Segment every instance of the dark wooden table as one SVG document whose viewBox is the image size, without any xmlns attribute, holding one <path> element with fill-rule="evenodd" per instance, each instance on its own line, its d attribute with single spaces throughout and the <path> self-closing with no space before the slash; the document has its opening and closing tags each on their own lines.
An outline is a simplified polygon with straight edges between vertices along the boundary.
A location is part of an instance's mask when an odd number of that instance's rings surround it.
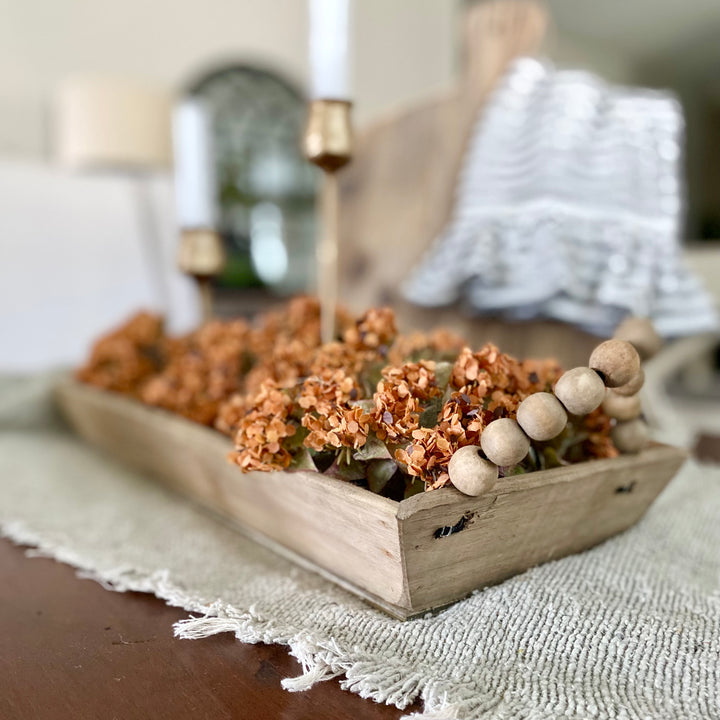
<svg viewBox="0 0 720 720">
<path fill-rule="evenodd" d="M 261 720 L 388 720 L 400 717 L 402 712 L 341 690 L 336 681 L 323 682 L 304 693 L 289 693 L 281 689 L 280 679 L 300 674 L 301 668 L 284 647 L 240 644 L 229 633 L 197 641 L 175 639 L 172 634 L 172 622 L 187 616 L 185 611 L 169 607 L 153 596 L 137 593 L 117 593 L 105 590 L 96 582 L 77 578 L 72 568 L 47 559 L 27 559 L 23 550 L 2 539 L 0 543 L 0 717 L 4 720 L 123 720 L 127 719 L 178 720 L 222 720 L 230 718 Z"/>
</svg>

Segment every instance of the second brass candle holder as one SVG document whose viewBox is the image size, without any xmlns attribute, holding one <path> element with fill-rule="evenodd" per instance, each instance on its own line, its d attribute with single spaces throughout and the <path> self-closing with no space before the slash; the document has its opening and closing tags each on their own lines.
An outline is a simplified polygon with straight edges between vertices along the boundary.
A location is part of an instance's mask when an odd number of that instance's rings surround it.
<svg viewBox="0 0 720 720">
<path fill-rule="evenodd" d="M 181 271 L 195 279 L 201 300 L 203 322 L 206 323 L 213 318 L 214 312 L 211 282 L 213 278 L 221 274 L 225 266 L 226 258 L 222 239 L 216 231 L 208 228 L 182 229 L 178 258 L 178 265 Z"/>
<path fill-rule="evenodd" d="M 350 162 L 352 155 L 351 103 L 343 100 L 320 99 L 310 102 L 308 120 L 303 140 L 303 149 L 306 159 L 323 170 L 324 178 L 319 200 L 319 212 L 321 231 L 316 253 L 317 263 L 317 286 L 321 312 L 321 337 L 323 343 L 331 342 L 335 336 L 335 324 L 338 290 L 339 206 L 339 192 L 337 171 Z"/>
</svg>

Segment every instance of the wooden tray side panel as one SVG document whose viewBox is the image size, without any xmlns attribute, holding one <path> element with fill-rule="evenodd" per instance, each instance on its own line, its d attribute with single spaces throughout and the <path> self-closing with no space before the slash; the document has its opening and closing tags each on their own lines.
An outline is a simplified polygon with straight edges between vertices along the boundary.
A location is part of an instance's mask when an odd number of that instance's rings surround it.
<svg viewBox="0 0 720 720">
<path fill-rule="evenodd" d="M 684 451 L 659 445 L 636 456 L 592 463 L 500 480 L 495 493 L 478 498 L 465 498 L 454 491 L 433 499 L 434 492 L 419 497 L 413 506 L 402 504 L 400 515 L 401 538 L 405 552 L 407 579 L 413 609 L 429 609 L 462 597 L 477 588 L 497 583 L 538 564 L 587 549 L 632 526 L 641 516 L 674 475 L 684 460 Z M 455 532 L 443 536 L 441 528 L 454 528 Z"/>
<path fill-rule="evenodd" d="M 452 488 L 416 495 L 398 504 L 350 484 L 312 472 L 244 474 L 225 460 L 231 444 L 223 435 L 163 411 L 153 409 L 132 400 L 68 380 L 57 388 L 60 405 L 80 436 L 125 462 L 152 474 L 169 486 L 229 520 L 246 534 L 361 596 L 397 617 L 404 618 L 456 601 L 477 588 L 497 583 L 535 565 L 589 548 L 635 524 L 673 476 L 685 458 L 683 450 L 657 445 L 640 454 L 501 479 L 494 491 L 478 498 L 466 497 Z"/>
<path fill-rule="evenodd" d="M 255 539 L 266 537 L 323 569 L 393 605 L 408 606 L 396 514 L 399 504 L 349 484 L 312 473 L 243 473 L 225 459 L 231 447 L 228 439 L 216 432 L 159 410 L 152 409 L 131 400 L 68 380 L 56 389 L 57 399 L 67 418 L 82 437 L 125 463 L 150 473 L 172 488 L 231 521 L 241 529 L 251 528 Z"/>
</svg>

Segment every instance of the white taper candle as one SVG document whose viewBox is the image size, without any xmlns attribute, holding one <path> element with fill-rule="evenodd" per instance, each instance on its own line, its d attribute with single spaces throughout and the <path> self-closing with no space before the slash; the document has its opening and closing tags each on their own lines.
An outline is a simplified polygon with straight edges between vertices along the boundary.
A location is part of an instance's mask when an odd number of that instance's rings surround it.
<svg viewBox="0 0 720 720">
<path fill-rule="evenodd" d="M 189 98 L 183 100 L 175 109 L 173 117 L 173 140 L 175 175 L 175 190 L 178 224 L 183 229 L 215 229 L 217 218 L 216 205 L 217 201 L 216 180 L 214 161 L 211 114 L 207 106 L 201 99 Z"/>
<path fill-rule="evenodd" d="M 311 94 L 314 99 L 348 100 L 350 96 L 349 59 L 350 15 L 350 0 L 309 0 L 311 90 Z"/>
</svg>

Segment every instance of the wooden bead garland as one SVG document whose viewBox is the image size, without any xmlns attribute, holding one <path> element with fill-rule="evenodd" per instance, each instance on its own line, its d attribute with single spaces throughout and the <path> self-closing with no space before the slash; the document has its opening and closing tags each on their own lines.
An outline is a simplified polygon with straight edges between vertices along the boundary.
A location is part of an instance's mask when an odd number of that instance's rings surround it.
<svg viewBox="0 0 720 720">
<path fill-rule="evenodd" d="M 529 396 L 519 404 L 517 415 L 517 421 L 527 435 L 532 439 L 538 441 L 547 441 L 552 439 L 562 432 L 567 423 L 567 414 L 561 403 L 552 393 L 540 392 Z"/>
<path fill-rule="evenodd" d="M 663 343 L 662 339 L 656 331 L 651 321 L 647 318 L 631 316 L 625 319 L 616 329 L 614 334 L 614 338 L 630 342 L 636 349 L 642 360 L 647 360 L 654 356 L 661 348 Z"/>
<path fill-rule="evenodd" d="M 637 372 L 624 384 L 614 387 L 608 394 L 603 404 L 604 411 L 617 421 L 611 432 L 611 437 L 617 449 L 622 453 L 636 453 L 646 447 L 650 439 L 649 427 L 640 417 L 642 410 L 638 393 L 644 384 L 645 374 L 643 369 L 639 368 Z M 641 359 L 646 360 L 652 357 L 661 349 L 663 342 L 648 318 L 629 317 L 620 324 L 614 334 L 615 341 L 624 341 L 632 344 Z"/>
<path fill-rule="evenodd" d="M 593 370 L 587 367 L 577 367 L 564 373 L 557 382 L 554 389 L 555 395 L 565 407 L 569 413 L 576 415 L 585 415 L 595 410 L 602 402 L 605 396 L 606 388 L 600 376 Z"/>
<path fill-rule="evenodd" d="M 645 378 L 644 370 L 641 367 L 637 374 L 626 384 L 613 389 L 616 394 L 624 396 L 631 396 L 637 394 L 643 386 Z"/>
<path fill-rule="evenodd" d="M 617 421 L 611 432 L 612 441 L 621 453 L 637 453 L 649 443 L 649 429 L 641 417 L 641 406 L 638 392 L 644 383 L 644 372 L 640 366 L 640 350 L 643 357 L 649 357 L 660 348 L 661 340 L 648 320 L 631 317 L 620 326 L 616 337 L 597 346 L 591 355 L 588 367 L 578 367 L 564 373 L 555 385 L 554 393 L 539 392 L 525 398 L 517 409 L 517 421 L 507 418 L 500 418 L 488 424 L 480 437 L 481 447 L 469 446 L 459 448 L 450 459 L 448 471 L 452 484 L 462 493 L 473 496 L 481 495 L 494 487 L 499 475 L 499 467 L 512 466 L 522 461 L 530 450 L 531 440 L 542 442 L 551 440 L 563 432 L 568 420 L 567 412 L 577 416 L 589 414 L 602 404 L 605 414 Z"/>
<path fill-rule="evenodd" d="M 490 422 L 481 435 L 481 447 L 486 457 L 492 462 L 502 467 L 515 465 L 523 460 L 529 452 L 530 446 L 530 440 L 520 427 L 516 420 L 508 418 L 501 418 Z"/>
<path fill-rule="evenodd" d="M 615 425 L 611 432 L 611 437 L 618 450 L 622 453 L 637 453 L 646 447 L 650 439 L 648 426 L 642 419 L 638 418 L 625 422 L 620 422 Z"/>
<path fill-rule="evenodd" d="M 621 421 L 628 421 L 640 416 L 642 411 L 640 399 L 638 395 L 624 396 L 618 395 L 614 390 L 607 390 L 607 394 L 602 404 L 604 412 L 611 418 Z"/>
<path fill-rule="evenodd" d="M 452 484 L 461 492 L 470 496 L 478 496 L 492 489 L 498 479 L 498 466 L 480 455 L 481 448 L 474 446 L 465 446 L 457 450 L 452 456 L 448 465 L 448 471 Z"/>
<path fill-rule="evenodd" d="M 624 385 L 632 380 L 640 369 L 640 358 L 634 347 L 628 341 L 612 339 L 602 343 L 595 348 L 591 355 L 589 365 L 594 370 L 600 374 L 607 387 L 614 388 Z"/>
</svg>

